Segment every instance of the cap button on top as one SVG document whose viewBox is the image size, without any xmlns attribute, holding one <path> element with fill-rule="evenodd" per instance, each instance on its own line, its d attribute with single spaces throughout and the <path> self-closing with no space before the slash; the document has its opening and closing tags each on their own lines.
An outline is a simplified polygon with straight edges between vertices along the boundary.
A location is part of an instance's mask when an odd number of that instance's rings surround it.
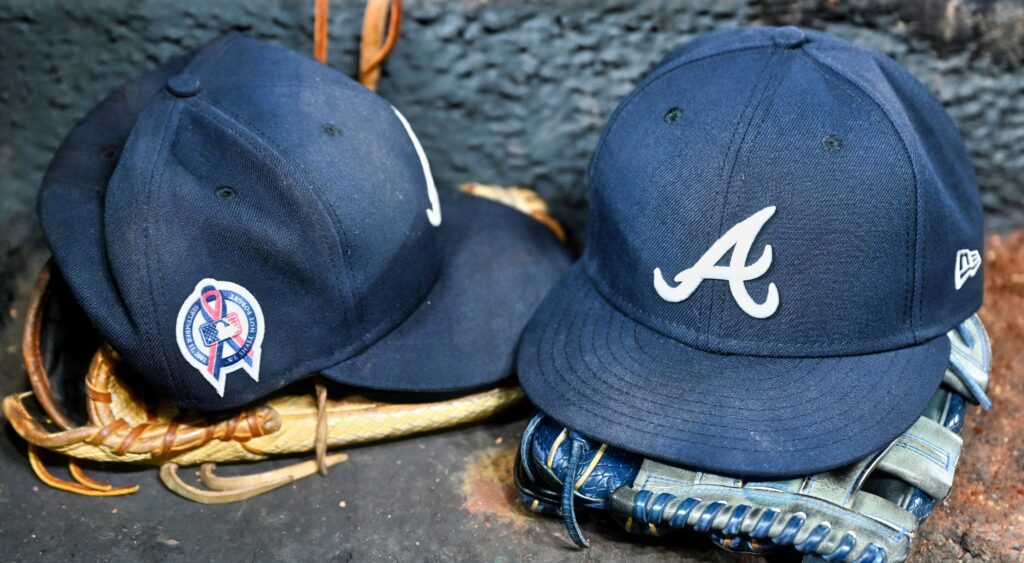
<svg viewBox="0 0 1024 563">
<path fill-rule="evenodd" d="M 803 30 L 792 26 L 787 26 L 775 30 L 774 35 L 774 41 L 782 47 L 791 49 L 799 47 L 809 41 L 809 39 Z"/>
<path fill-rule="evenodd" d="M 198 78 L 192 75 L 186 74 L 179 74 L 168 79 L 166 83 L 166 89 L 173 95 L 180 98 L 190 97 L 196 95 L 201 89 L 201 84 Z"/>
</svg>

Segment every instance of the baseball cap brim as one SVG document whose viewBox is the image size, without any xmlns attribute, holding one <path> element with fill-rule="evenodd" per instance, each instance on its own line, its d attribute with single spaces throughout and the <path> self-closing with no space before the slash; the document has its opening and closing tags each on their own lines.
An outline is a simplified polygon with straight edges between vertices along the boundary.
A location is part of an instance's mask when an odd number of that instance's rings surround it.
<svg viewBox="0 0 1024 563">
<path fill-rule="evenodd" d="M 528 395 L 539 408 L 569 428 L 612 445 L 665 462 L 733 476 L 750 477 L 786 477 L 811 474 L 846 465 L 881 450 L 918 419 L 942 379 L 951 349 L 946 334 L 913 347 L 867 355 L 817 358 L 765 357 L 717 354 L 691 347 L 641 325 L 609 304 L 592 283 L 581 260 L 544 300 L 524 334 L 518 361 L 519 377 Z"/>
<path fill-rule="evenodd" d="M 483 387 L 510 376 L 514 369 L 515 352 L 523 329 L 547 293 L 569 268 L 571 261 L 569 254 L 548 228 L 523 213 L 505 205 L 473 196 L 455 194 L 440 199 L 444 218 L 439 228 L 445 251 L 444 264 L 432 290 L 413 313 L 393 330 L 357 355 L 322 371 L 322 375 L 339 382 L 380 390 L 441 392 Z"/>
<path fill-rule="evenodd" d="M 509 377 L 514 369 L 515 353 L 522 330 L 547 293 L 568 268 L 571 261 L 567 252 L 557 241 L 553 232 L 536 220 L 507 206 L 475 197 L 456 195 L 440 199 L 444 218 L 439 228 L 443 238 L 444 262 L 433 289 L 413 313 L 388 334 L 360 353 L 321 372 L 330 379 L 351 385 L 391 391 L 453 391 L 481 387 Z"/>
</svg>

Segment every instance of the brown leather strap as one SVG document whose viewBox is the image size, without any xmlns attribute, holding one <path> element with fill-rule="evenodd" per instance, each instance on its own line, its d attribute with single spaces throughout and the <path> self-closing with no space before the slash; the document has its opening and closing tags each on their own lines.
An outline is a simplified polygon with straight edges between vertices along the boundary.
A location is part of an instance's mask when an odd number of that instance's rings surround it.
<svg viewBox="0 0 1024 563">
<path fill-rule="evenodd" d="M 2 405 L 3 415 L 18 434 L 25 438 L 29 443 L 48 449 L 58 449 L 70 445 L 86 442 L 95 435 L 99 427 L 93 426 L 86 426 L 53 432 L 49 429 L 44 427 L 39 420 L 29 413 L 23 404 L 23 400 L 34 393 L 30 391 L 17 394 L 9 395 L 3 399 Z"/>
<path fill-rule="evenodd" d="M 135 493 L 139 490 L 139 486 L 135 485 L 127 487 L 116 487 L 90 479 L 84 475 L 79 467 L 73 461 L 69 465 L 69 470 L 72 476 L 77 482 L 66 481 L 55 476 L 47 470 L 40 458 L 37 445 L 29 444 L 28 449 L 28 457 L 32 470 L 43 483 L 53 488 L 88 496 L 117 496 Z"/>
<path fill-rule="evenodd" d="M 246 419 L 251 437 L 258 437 L 263 435 L 262 429 L 257 419 L 255 411 L 250 409 L 245 412 Z"/>
<path fill-rule="evenodd" d="M 225 477 L 214 474 L 215 464 L 209 463 L 202 465 L 199 472 L 200 480 L 207 489 L 202 489 L 185 483 L 177 473 L 178 465 L 173 463 L 163 464 L 160 469 L 160 476 L 165 485 L 176 494 L 193 501 L 206 504 L 223 504 L 251 498 L 313 474 L 319 470 L 319 463 L 313 459 L 254 474 Z M 346 461 L 349 456 L 345 453 L 338 453 L 326 457 L 323 463 L 329 466 Z"/>
<path fill-rule="evenodd" d="M 328 430 L 326 409 L 327 393 L 327 388 L 325 384 L 318 379 L 315 384 L 317 409 L 317 416 L 316 431 L 314 445 L 315 455 L 318 468 L 321 475 L 327 475 L 328 467 L 326 463 L 327 439 Z"/>
<path fill-rule="evenodd" d="M 234 437 L 238 422 L 238 417 L 234 416 L 228 419 L 226 429 L 223 435 L 220 439 L 223 441 L 231 441 Z"/>
<path fill-rule="evenodd" d="M 120 445 L 116 448 L 115 452 L 117 455 L 121 455 L 125 454 L 136 440 L 151 424 L 145 423 L 141 423 L 132 428 L 125 437 Z"/>
<path fill-rule="evenodd" d="M 314 57 L 320 62 L 326 64 L 327 60 L 328 32 L 329 0 L 315 0 L 314 19 L 314 34 L 313 43 Z"/>
<path fill-rule="evenodd" d="M 92 400 L 108 404 L 112 403 L 112 394 L 109 392 L 97 390 L 90 385 L 88 379 L 86 382 L 86 388 L 87 396 Z"/>
<path fill-rule="evenodd" d="M 163 447 L 160 454 L 162 456 L 167 456 L 172 454 L 179 424 L 177 421 L 172 420 L 169 424 L 163 438 Z"/>
<path fill-rule="evenodd" d="M 220 504 L 234 502 L 252 497 L 274 489 L 289 483 L 294 479 L 290 476 L 286 475 L 274 481 L 270 481 L 249 489 L 217 491 L 204 490 L 185 483 L 178 474 L 178 465 L 174 463 L 168 463 L 160 466 L 160 477 L 167 488 L 180 496 L 193 501 L 205 504 Z"/>
<path fill-rule="evenodd" d="M 88 439 L 87 442 L 94 445 L 99 445 L 110 435 L 122 427 L 128 425 L 127 421 L 121 418 L 120 418 L 108 424 L 102 428 L 93 436 Z"/>
<path fill-rule="evenodd" d="M 68 457 L 68 466 L 69 472 L 75 482 L 94 491 L 111 491 L 115 489 L 112 485 L 94 480 L 88 477 L 80 467 L 75 459 Z M 124 488 L 125 490 L 130 489 L 138 490 L 137 486 Z M 122 494 L 130 494 L 127 492 L 122 492 Z"/>
<path fill-rule="evenodd" d="M 45 368 L 41 350 L 41 334 L 46 301 L 49 293 L 48 288 L 51 275 L 52 259 L 50 259 L 41 270 L 32 291 L 28 304 L 22 342 L 22 351 L 29 380 L 37 401 L 52 421 L 63 430 L 68 430 L 75 426 L 56 404 Z"/>
<path fill-rule="evenodd" d="M 360 47 L 359 80 L 363 85 L 372 90 L 376 90 L 381 72 L 381 66 L 396 44 L 399 35 L 402 16 L 402 7 L 401 0 L 368 0 L 365 12 Z"/>
<path fill-rule="evenodd" d="M 160 419 L 154 403 L 145 401 L 147 426 L 144 432 L 136 436 L 124 453 L 149 454 L 160 457 L 199 447 L 214 440 L 243 442 L 279 430 L 281 425 L 280 417 L 272 408 L 262 405 L 243 410 L 226 419 L 209 419 L 187 411 L 169 419 Z M 118 413 L 123 412 L 122 408 L 115 408 L 119 392 L 123 395 L 131 395 L 126 388 L 112 388 L 119 359 L 108 345 L 103 345 L 94 356 L 86 382 L 91 392 L 88 404 L 90 424 L 94 428 L 104 428 L 119 418 Z M 107 428 L 105 432 L 93 438 L 102 440 L 102 445 L 116 450 L 123 448 L 124 431 L 113 436 L 115 429 Z M 113 402 L 92 399 L 92 397 L 110 397 Z"/>
</svg>

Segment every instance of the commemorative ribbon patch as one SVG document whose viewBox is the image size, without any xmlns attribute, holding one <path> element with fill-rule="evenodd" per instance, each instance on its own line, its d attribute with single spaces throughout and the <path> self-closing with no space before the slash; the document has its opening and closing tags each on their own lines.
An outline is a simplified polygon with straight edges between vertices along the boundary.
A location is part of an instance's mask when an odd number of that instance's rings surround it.
<svg viewBox="0 0 1024 563">
<path fill-rule="evenodd" d="M 220 396 L 224 396 L 227 373 L 242 369 L 255 381 L 259 382 L 259 371 L 262 342 L 265 330 L 264 318 L 258 302 L 245 288 L 233 283 L 206 278 L 199 282 L 180 308 L 176 325 L 176 336 L 179 349 L 188 363 L 198 370 L 207 382 L 211 384 Z"/>
</svg>

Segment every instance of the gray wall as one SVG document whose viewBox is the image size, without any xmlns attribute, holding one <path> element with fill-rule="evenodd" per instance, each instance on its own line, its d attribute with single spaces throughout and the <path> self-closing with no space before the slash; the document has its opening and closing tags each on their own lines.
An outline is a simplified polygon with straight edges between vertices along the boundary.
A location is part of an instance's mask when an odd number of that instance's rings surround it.
<svg viewBox="0 0 1024 563">
<path fill-rule="evenodd" d="M 402 37 L 387 65 L 380 89 L 413 123 L 429 154 L 440 186 L 469 180 L 533 186 L 554 205 L 555 212 L 569 227 L 578 249 L 586 220 L 584 168 L 604 122 L 615 105 L 656 60 L 677 44 L 699 32 L 747 23 L 803 25 L 823 29 L 882 50 L 904 64 L 940 97 L 960 127 L 972 154 L 990 227 L 1001 231 L 1024 224 L 1024 6 L 1006 0 L 962 0 L 958 2 L 855 0 L 816 2 L 603 0 L 592 1 L 472 0 L 454 1 L 408 0 Z M 27 280 L 46 252 L 34 215 L 35 196 L 46 162 L 74 122 L 114 87 L 154 64 L 228 30 L 242 30 L 307 52 L 311 51 L 312 0 L 102 0 L 61 4 L 42 0 L 5 0 L 0 8 L 0 230 L 0 312 L 10 308 L 18 281 Z M 334 0 L 330 20 L 330 64 L 351 74 L 354 69 L 363 2 Z M 3 313 L 0 328 L 12 321 Z"/>
</svg>

